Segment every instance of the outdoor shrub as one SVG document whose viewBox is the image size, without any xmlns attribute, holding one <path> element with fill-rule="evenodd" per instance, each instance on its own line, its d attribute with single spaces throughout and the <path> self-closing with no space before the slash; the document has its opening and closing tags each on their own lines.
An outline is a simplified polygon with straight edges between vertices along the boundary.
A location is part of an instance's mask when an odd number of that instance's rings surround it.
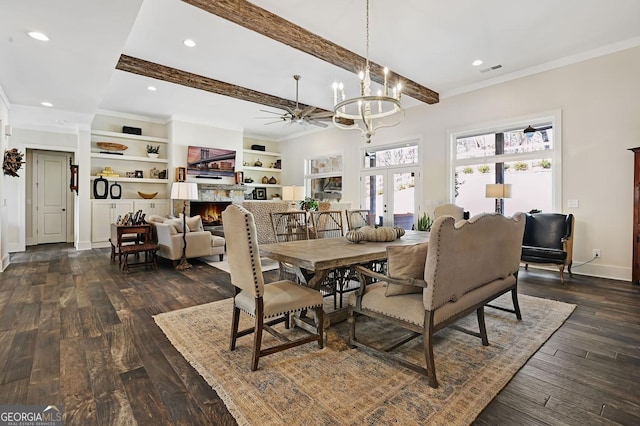
<svg viewBox="0 0 640 426">
<path fill-rule="evenodd" d="M 545 159 L 542 159 L 539 164 L 542 168 L 547 169 L 551 168 L 551 162 L 549 160 Z"/>
<path fill-rule="evenodd" d="M 524 162 L 516 162 L 514 165 L 514 169 L 517 171 L 524 171 L 528 170 L 528 164 Z"/>
<path fill-rule="evenodd" d="M 490 167 L 487 165 L 482 165 L 478 166 L 478 171 L 481 173 L 489 173 L 490 171 Z"/>
<path fill-rule="evenodd" d="M 464 167 L 462 171 L 463 171 L 464 174 L 472 174 L 473 172 L 473 171 L 472 167 L 467 166 L 465 167 Z"/>
</svg>

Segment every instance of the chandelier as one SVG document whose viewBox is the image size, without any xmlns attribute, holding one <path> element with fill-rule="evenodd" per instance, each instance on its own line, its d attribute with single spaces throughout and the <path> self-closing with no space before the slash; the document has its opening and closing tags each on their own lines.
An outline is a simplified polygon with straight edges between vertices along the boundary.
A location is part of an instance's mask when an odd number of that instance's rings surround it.
<svg viewBox="0 0 640 426">
<path fill-rule="evenodd" d="M 404 117 L 404 111 L 401 106 L 400 100 L 402 87 L 400 83 L 392 88 L 392 96 L 389 96 L 388 73 L 388 68 L 384 67 L 384 84 L 382 90 L 378 90 L 376 95 L 371 95 L 371 84 L 369 58 L 369 0 L 366 0 L 366 55 L 365 70 L 359 73 L 360 83 L 360 96 L 345 100 L 344 84 L 333 82 L 334 111 L 333 122 L 337 128 L 349 130 L 360 130 L 367 143 L 371 143 L 371 138 L 379 128 L 392 127 L 398 124 Z M 354 124 L 344 124 L 347 121 Z"/>
</svg>

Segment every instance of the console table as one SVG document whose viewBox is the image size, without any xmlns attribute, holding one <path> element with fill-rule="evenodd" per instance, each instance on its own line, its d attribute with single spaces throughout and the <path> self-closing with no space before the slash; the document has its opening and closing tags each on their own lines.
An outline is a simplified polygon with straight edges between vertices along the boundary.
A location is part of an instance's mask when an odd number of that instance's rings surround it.
<svg viewBox="0 0 640 426">
<path fill-rule="evenodd" d="M 121 225 L 111 224 L 112 238 L 116 240 L 115 247 L 112 240 L 112 254 L 117 246 L 120 263 L 123 270 L 128 272 L 130 267 L 143 266 L 151 266 L 157 270 L 156 253 L 160 246 L 156 243 L 152 242 L 152 232 L 151 225 L 147 224 L 137 225 Z M 137 257 L 140 253 L 144 253 L 144 260 L 130 264 L 128 258 L 129 254 L 135 254 Z M 132 244 L 123 244 L 127 242 L 132 242 Z M 121 261 L 123 256 L 124 262 Z M 135 235 L 135 237 L 130 236 Z"/>
</svg>

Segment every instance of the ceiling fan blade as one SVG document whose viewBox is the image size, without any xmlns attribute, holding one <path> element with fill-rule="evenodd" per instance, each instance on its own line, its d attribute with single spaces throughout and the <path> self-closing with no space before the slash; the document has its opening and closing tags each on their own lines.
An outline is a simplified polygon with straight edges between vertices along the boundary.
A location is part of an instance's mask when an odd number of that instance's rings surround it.
<svg viewBox="0 0 640 426">
<path fill-rule="evenodd" d="M 266 110 L 261 109 L 261 110 L 258 111 L 269 113 L 278 115 L 282 115 L 282 112 L 277 112 Z"/>
<path fill-rule="evenodd" d="M 284 120 L 276 120 L 278 121 L 274 121 L 266 123 L 263 125 L 268 125 L 278 123 L 280 123 Z"/>
<path fill-rule="evenodd" d="M 324 128 L 328 127 L 328 124 L 319 121 L 313 120 L 305 120 L 305 122 L 306 122 L 313 125 Z"/>
<path fill-rule="evenodd" d="M 300 117 L 304 118 L 305 117 L 311 114 L 316 108 L 313 106 L 307 106 L 307 107 L 303 109 L 300 113 Z"/>
<path fill-rule="evenodd" d="M 309 118 L 316 119 L 329 119 L 333 117 L 334 113 L 330 111 L 323 111 L 319 112 L 313 113 L 309 115 Z"/>
</svg>

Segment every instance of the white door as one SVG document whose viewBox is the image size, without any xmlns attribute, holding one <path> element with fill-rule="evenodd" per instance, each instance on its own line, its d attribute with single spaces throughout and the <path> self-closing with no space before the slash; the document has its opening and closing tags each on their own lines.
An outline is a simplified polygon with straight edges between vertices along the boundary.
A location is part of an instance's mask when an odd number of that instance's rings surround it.
<svg viewBox="0 0 640 426">
<path fill-rule="evenodd" d="M 63 154 L 52 154 L 36 153 L 37 175 L 35 184 L 37 192 L 37 244 L 67 242 L 67 205 L 66 188 L 69 157 Z"/>
<path fill-rule="evenodd" d="M 386 168 L 382 170 L 374 170 L 363 172 L 361 180 L 361 205 L 363 209 L 367 209 L 375 215 L 377 225 L 392 226 L 396 225 L 405 229 L 412 229 L 417 205 L 416 199 L 417 189 L 420 185 L 420 168 L 416 166 L 410 167 L 400 167 Z"/>
</svg>

